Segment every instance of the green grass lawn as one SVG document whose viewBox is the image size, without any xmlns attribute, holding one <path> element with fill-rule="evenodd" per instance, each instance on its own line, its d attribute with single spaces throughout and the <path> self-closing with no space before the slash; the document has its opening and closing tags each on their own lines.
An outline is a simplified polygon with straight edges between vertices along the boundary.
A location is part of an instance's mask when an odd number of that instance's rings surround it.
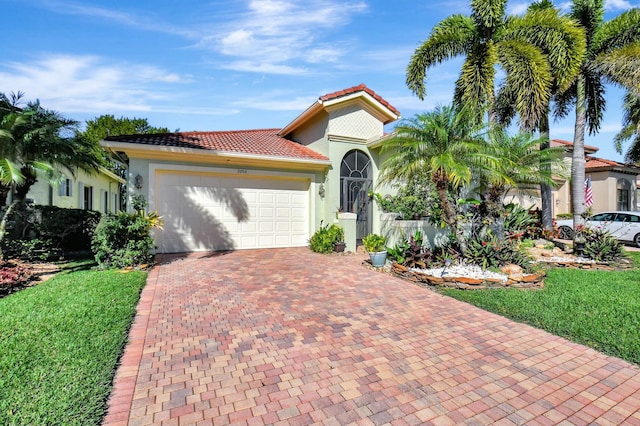
<svg viewBox="0 0 640 426">
<path fill-rule="evenodd" d="M 619 272 L 557 269 L 550 269 L 547 276 L 544 289 L 535 291 L 521 291 L 509 289 L 470 291 L 447 289 L 442 293 L 520 322 L 526 323 L 625 360 L 640 365 L 640 269 Z M 637 265 L 640 260 L 640 253 L 630 253 Z"/>
<path fill-rule="evenodd" d="M 98 425 L 105 413 L 117 362 L 122 352 L 140 293 L 146 279 L 146 272 L 93 271 L 87 269 L 87 263 L 76 263 L 46 282 L 0 299 L 0 425 L 51 424 L 78 425 Z"/>
</svg>

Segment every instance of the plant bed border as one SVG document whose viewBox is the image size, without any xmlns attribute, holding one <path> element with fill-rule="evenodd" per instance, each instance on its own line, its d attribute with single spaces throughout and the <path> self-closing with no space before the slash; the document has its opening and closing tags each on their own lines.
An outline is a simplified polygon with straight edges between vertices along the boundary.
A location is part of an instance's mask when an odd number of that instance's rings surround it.
<svg viewBox="0 0 640 426">
<path fill-rule="evenodd" d="M 491 278 L 475 278 L 459 276 L 449 276 L 439 277 L 414 271 L 410 271 L 407 267 L 394 262 L 391 266 L 390 271 L 392 274 L 398 276 L 411 282 L 433 286 L 461 289 L 467 289 L 474 290 L 478 289 L 501 288 L 536 289 L 544 287 L 544 278 L 547 274 L 543 272 L 528 274 L 524 274 L 519 277 L 509 276 L 506 280 Z"/>
</svg>

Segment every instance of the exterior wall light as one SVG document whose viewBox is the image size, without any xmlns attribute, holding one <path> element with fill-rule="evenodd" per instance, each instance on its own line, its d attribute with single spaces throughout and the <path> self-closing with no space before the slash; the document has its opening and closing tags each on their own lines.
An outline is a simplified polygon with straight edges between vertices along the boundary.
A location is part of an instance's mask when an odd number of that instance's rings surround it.
<svg viewBox="0 0 640 426">
<path fill-rule="evenodd" d="M 318 193 L 321 198 L 324 198 L 325 196 L 325 187 L 323 183 L 321 183 L 319 187 Z"/>
<path fill-rule="evenodd" d="M 142 189 L 143 185 L 143 177 L 139 174 L 137 174 L 134 180 L 135 188 L 139 190 Z"/>
</svg>

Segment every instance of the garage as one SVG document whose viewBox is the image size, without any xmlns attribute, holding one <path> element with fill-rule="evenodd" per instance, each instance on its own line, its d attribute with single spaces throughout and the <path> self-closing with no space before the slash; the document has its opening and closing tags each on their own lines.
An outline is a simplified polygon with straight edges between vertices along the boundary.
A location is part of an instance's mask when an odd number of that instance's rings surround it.
<svg viewBox="0 0 640 426">
<path fill-rule="evenodd" d="M 162 170 L 155 170 L 154 187 L 154 207 L 164 219 L 164 229 L 155 233 L 157 251 L 163 253 L 306 246 L 309 238 L 309 179 L 261 175 L 254 172 L 240 175 Z"/>
</svg>

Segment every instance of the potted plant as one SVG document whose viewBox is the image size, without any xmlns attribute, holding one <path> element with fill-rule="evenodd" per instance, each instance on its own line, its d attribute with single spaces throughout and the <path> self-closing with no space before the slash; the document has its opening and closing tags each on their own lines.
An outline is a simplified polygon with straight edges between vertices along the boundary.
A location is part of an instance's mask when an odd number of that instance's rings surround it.
<svg viewBox="0 0 640 426">
<path fill-rule="evenodd" d="M 364 237 L 362 241 L 365 249 L 369 254 L 371 262 L 374 267 L 383 267 L 386 261 L 387 253 L 385 247 L 386 241 L 386 237 L 376 234 L 372 233 Z"/>
</svg>

